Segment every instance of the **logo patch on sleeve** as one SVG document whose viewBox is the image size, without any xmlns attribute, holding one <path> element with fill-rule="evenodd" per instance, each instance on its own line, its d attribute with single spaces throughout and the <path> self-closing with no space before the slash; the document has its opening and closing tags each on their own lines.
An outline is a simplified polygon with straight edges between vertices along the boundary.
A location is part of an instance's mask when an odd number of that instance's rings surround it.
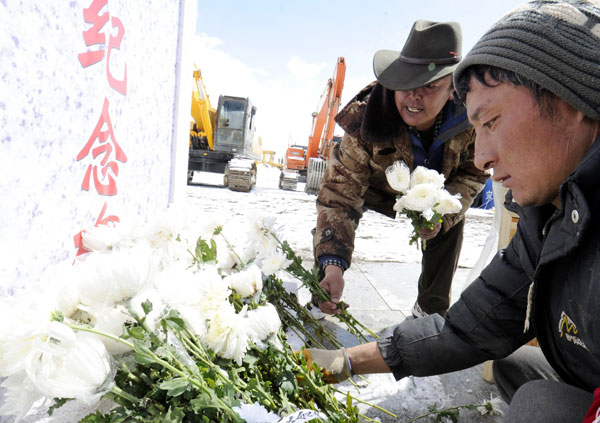
<svg viewBox="0 0 600 423">
<path fill-rule="evenodd" d="M 560 337 L 563 338 L 563 337 L 568 341 L 573 343 L 588 350 L 587 346 L 584 343 L 578 336 L 579 332 L 575 324 L 567 315 L 564 311 L 561 314 L 558 326 L 558 332 L 560 333 Z"/>
</svg>

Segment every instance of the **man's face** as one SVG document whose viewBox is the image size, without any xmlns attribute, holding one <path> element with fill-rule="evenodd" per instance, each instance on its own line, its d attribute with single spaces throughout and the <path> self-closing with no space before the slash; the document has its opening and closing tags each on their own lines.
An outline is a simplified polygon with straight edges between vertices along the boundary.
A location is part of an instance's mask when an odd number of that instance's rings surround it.
<svg viewBox="0 0 600 423">
<path fill-rule="evenodd" d="M 493 169 L 493 180 L 501 182 L 503 186 L 512 190 L 514 200 L 521 205 L 540 205 L 550 203 L 558 204 L 557 196 L 561 184 L 578 164 L 590 143 L 585 137 L 591 135 L 586 131 L 582 114 L 558 98 L 553 101 L 555 111 L 551 117 L 540 113 L 540 108 L 532 94 L 527 88 L 493 80 L 486 74 L 486 80 L 491 86 L 487 87 L 472 77 L 466 100 L 468 116 L 476 131 L 475 156 L 475 165 L 482 169 Z"/>
<path fill-rule="evenodd" d="M 407 125 L 412 126 L 421 131 L 425 131 L 431 129 L 435 123 L 435 119 L 448 100 L 452 98 L 452 77 L 449 75 L 438 80 L 426 85 L 412 90 L 400 91 L 395 91 L 395 100 L 396 106 L 403 120 Z"/>
</svg>

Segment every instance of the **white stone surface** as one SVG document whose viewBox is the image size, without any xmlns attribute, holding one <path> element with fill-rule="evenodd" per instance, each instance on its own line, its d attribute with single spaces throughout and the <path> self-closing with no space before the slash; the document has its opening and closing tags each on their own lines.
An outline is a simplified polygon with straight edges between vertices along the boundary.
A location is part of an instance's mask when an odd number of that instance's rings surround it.
<svg viewBox="0 0 600 423">
<path fill-rule="evenodd" d="M 179 67 L 177 46 L 183 37 L 180 28 L 185 0 L 149 0 L 142 2 L 109 0 L 98 15 L 108 14 L 108 19 L 99 32 L 106 42 L 87 47 L 82 33 L 93 26 L 84 20 L 84 9 L 104 1 L 83 0 L 54 2 L 0 0 L 0 258 L 0 295 L 7 295 L 13 290 L 38 279 L 46 267 L 76 255 L 73 236 L 87 226 L 94 225 L 106 204 L 105 216 L 117 216 L 121 221 L 146 219 L 167 207 L 170 195 L 175 133 L 174 108 Z M 106 163 L 100 164 L 105 154 L 93 158 L 92 152 L 78 161 L 77 157 L 89 140 L 100 118 L 106 101 L 115 139 L 127 160 L 117 160 L 114 147 Z M 91 179 L 89 191 L 82 190 L 82 183 L 89 165 L 105 166 L 112 161 L 114 168 L 99 180 L 105 184 L 113 177 L 117 188 L 116 195 L 99 195 Z M 98 63 L 83 67 L 78 58 L 79 53 L 99 49 L 106 53 Z M 126 93 L 120 93 L 108 79 L 124 80 L 126 70 Z M 111 36 L 114 42 L 122 35 L 119 48 L 109 48 Z M 92 150 L 103 144 L 96 138 Z M 187 149 L 187 140 L 182 140 L 183 148 Z M 125 32 L 118 29 L 119 20 Z"/>
</svg>

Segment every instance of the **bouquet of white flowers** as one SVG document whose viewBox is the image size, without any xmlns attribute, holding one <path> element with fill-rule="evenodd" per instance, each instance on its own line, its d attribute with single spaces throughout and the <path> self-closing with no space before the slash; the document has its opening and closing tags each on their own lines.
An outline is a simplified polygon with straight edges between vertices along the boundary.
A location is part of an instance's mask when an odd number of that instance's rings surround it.
<svg viewBox="0 0 600 423">
<path fill-rule="evenodd" d="M 319 323 L 297 300 L 295 294 L 284 289 L 280 274 L 287 271 L 313 287 L 312 272 L 305 269 L 288 244 L 279 240 L 273 219 L 262 217 L 227 222 L 205 219 L 202 228 L 188 227 L 175 215 L 151 225 L 127 228 L 123 225 L 94 227 L 83 232 L 83 244 L 90 252 L 69 263 L 63 263 L 47 274 L 43 282 L 0 301 L 0 374 L 5 393 L 0 415 L 24 416 L 39 399 L 55 399 L 50 411 L 71 399 L 93 403 L 103 396 L 115 401 L 115 407 L 106 416 L 98 412 L 83 419 L 84 423 L 138 422 L 249 422 L 309 421 L 356 422 L 360 416 L 350 395 L 341 403 L 334 395 L 336 390 L 324 383 L 319 372 L 308 367 L 301 354 L 296 354 L 287 342 L 282 326 L 299 334 L 312 345 L 321 345 L 308 328 L 328 337 L 333 344 L 340 345 L 335 336 Z M 364 327 L 346 312 L 345 321 L 362 340 Z"/>
<path fill-rule="evenodd" d="M 445 177 L 435 170 L 419 166 L 411 173 L 407 165 L 402 161 L 397 161 L 386 169 L 386 178 L 390 186 L 401 194 L 397 196 L 397 200 L 394 206 L 394 210 L 407 216 L 411 221 L 413 228 L 413 233 L 409 242 L 410 246 L 419 240 L 419 233 L 420 228 L 433 229 L 436 224 L 442 222 L 441 217 L 446 214 L 458 213 L 461 209 L 460 194 L 452 195 L 444 188 Z M 423 240 L 423 249 L 425 245 Z"/>
</svg>

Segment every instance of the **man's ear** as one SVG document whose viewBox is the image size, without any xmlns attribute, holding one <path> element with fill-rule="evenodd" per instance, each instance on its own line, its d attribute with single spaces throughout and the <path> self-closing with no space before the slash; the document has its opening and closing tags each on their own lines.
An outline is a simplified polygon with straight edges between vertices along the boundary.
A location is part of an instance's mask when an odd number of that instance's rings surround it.
<svg viewBox="0 0 600 423">
<path fill-rule="evenodd" d="M 451 88 L 450 93 L 448 99 L 450 100 L 454 100 L 455 96 L 455 91 L 452 85 Z"/>
</svg>

